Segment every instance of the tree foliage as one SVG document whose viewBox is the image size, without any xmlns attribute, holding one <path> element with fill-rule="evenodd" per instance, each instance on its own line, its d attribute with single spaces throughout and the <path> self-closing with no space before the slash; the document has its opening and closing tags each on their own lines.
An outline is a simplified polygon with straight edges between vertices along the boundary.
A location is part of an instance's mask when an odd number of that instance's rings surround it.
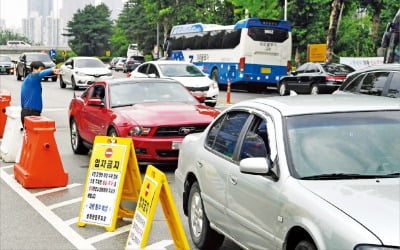
<svg viewBox="0 0 400 250">
<path fill-rule="evenodd" d="M 109 41 L 112 35 L 112 22 L 110 19 L 110 11 L 104 3 L 96 6 L 90 5 L 86 5 L 82 10 L 80 9 L 75 13 L 71 21 L 68 22 L 67 29 L 67 33 L 63 35 L 73 37 L 69 41 L 69 45 L 72 50 L 79 55 L 86 56 L 104 56 L 106 51 L 110 49 Z"/>
<path fill-rule="evenodd" d="M 5 30 L 0 30 L 0 44 L 4 44 L 3 45 L 7 44 L 7 41 L 13 40 L 17 40 L 26 42 L 30 44 L 32 44 L 31 43 L 28 38 L 12 31 L 7 29 Z"/>
</svg>

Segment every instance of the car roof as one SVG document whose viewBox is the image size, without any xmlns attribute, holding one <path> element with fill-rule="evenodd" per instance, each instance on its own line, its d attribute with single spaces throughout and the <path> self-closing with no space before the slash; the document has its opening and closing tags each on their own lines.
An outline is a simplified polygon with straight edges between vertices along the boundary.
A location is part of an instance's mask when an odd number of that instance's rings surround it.
<svg viewBox="0 0 400 250">
<path fill-rule="evenodd" d="M 375 71 L 379 70 L 380 71 L 394 71 L 392 70 L 399 71 L 400 69 L 400 64 L 382 64 L 378 65 L 374 65 L 366 67 L 360 69 L 355 71 L 356 72 L 352 72 L 353 74 L 356 73 L 364 72 Z"/>
<path fill-rule="evenodd" d="M 101 82 L 105 82 L 110 85 L 114 85 L 124 83 L 166 83 L 180 84 L 181 86 L 181 83 L 177 81 L 172 79 L 154 78 L 115 78 L 117 79 L 113 79 L 104 81 L 98 81 Z"/>
<path fill-rule="evenodd" d="M 323 113 L 330 113 L 360 111 L 400 110 L 400 100 L 391 98 L 366 95 L 327 95 L 307 95 L 285 96 L 280 96 L 252 99 L 253 100 L 244 101 L 233 106 L 233 107 L 242 106 L 248 106 L 263 109 L 267 106 L 275 108 L 284 116 L 302 115 L 306 114 Z"/>
<path fill-rule="evenodd" d="M 166 64 L 171 64 L 175 65 L 179 64 L 186 65 L 194 65 L 194 64 L 187 62 L 183 61 L 167 60 L 159 60 L 155 61 L 149 61 L 145 63 L 152 63 L 157 65 L 161 64 L 165 65 Z"/>
</svg>

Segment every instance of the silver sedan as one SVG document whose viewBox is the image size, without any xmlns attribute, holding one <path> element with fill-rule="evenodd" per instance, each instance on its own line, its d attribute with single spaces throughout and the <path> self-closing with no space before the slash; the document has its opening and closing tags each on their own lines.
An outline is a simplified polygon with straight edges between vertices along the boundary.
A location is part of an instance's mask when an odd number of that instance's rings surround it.
<svg viewBox="0 0 400 250">
<path fill-rule="evenodd" d="M 220 246 L 226 236 L 245 249 L 364 249 L 398 249 L 400 245 L 400 102 L 389 98 L 366 96 L 332 95 L 313 96 L 292 96 L 255 99 L 239 103 L 224 111 L 203 133 L 187 135 L 181 146 L 177 169 L 175 173 L 177 190 L 183 200 L 183 209 L 188 218 L 190 232 L 193 243 L 200 249 L 208 249 Z"/>
</svg>

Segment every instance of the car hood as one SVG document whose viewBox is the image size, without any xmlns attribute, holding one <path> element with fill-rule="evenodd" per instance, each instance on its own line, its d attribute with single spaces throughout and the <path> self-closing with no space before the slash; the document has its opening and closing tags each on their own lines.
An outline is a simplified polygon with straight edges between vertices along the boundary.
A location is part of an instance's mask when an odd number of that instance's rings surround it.
<svg viewBox="0 0 400 250">
<path fill-rule="evenodd" d="M 206 124 L 210 123 L 219 112 L 216 110 L 202 104 L 195 105 L 176 102 L 176 103 L 163 102 L 159 103 L 151 103 L 137 104 L 127 107 L 116 108 L 116 110 L 127 119 L 143 126 L 155 126 L 172 125 Z"/>
<path fill-rule="evenodd" d="M 78 71 L 83 73 L 85 74 L 96 75 L 102 75 L 107 74 L 111 72 L 109 69 L 105 68 L 75 68 L 74 71 Z"/>
<path fill-rule="evenodd" d="M 400 241 L 400 178 L 389 178 L 385 179 L 337 180 L 321 181 L 301 181 L 302 185 L 312 192 L 342 211 L 365 227 L 374 234 L 386 245 L 393 245 L 398 246 Z"/>
<path fill-rule="evenodd" d="M 5 66 L 12 66 L 12 63 L 10 62 L 0 62 L 0 65 Z"/>
<path fill-rule="evenodd" d="M 208 87 L 212 82 L 212 80 L 205 76 L 206 77 L 167 77 L 173 79 L 181 83 L 185 86 L 188 87 Z"/>
</svg>

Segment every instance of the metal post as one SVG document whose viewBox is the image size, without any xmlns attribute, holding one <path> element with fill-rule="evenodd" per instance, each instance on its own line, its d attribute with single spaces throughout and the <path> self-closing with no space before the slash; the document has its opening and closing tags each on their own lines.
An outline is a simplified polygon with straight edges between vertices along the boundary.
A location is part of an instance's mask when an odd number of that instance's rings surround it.
<svg viewBox="0 0 400 250">
<path fill-rule="evenodd" d="M 229 78 L 227 84 L 226 99 L 226 104 L 230 104 L 231 100 L 231 81 Z"/>
</svg>

